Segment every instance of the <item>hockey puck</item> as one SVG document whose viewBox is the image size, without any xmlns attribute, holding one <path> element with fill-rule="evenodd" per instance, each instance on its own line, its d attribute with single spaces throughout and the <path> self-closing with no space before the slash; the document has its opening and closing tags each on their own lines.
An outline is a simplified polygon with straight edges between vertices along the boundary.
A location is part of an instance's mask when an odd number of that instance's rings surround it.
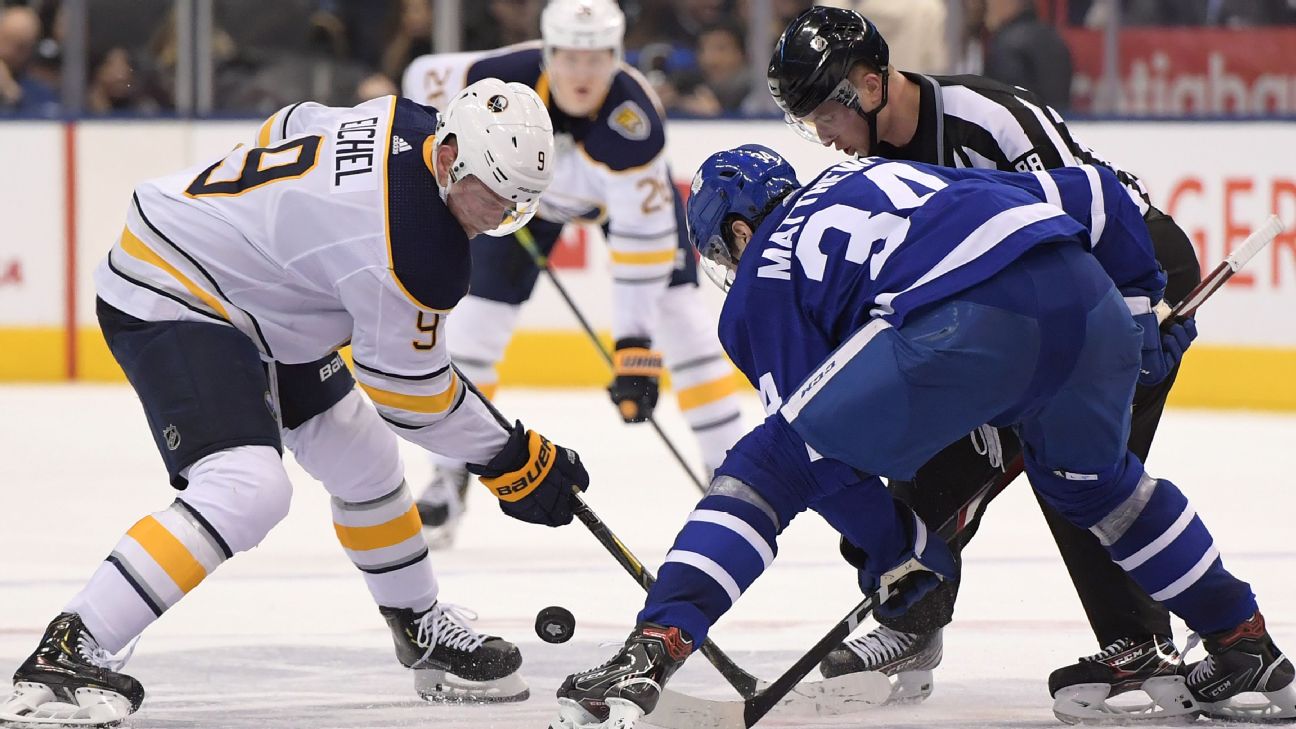
<svg viewBox="0 0 1296 729">
<path fill-rule="evenodd" d="M 558 606 L 551 606 L 543 609 L 536 615 L 535 630 L 539 638 L 548 643 L 564 643 L 572 637 L 575 627 L 575 618 L 569 610 Z"/>
</svg>

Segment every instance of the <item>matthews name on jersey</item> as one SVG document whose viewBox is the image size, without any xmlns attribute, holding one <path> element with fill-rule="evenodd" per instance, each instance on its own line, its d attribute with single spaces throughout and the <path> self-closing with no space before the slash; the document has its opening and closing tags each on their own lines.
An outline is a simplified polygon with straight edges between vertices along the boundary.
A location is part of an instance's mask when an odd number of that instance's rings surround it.
<svg viewBox="0 0 1296 729">
<path fill-rule="evenodd" d="M 395 97 L 382 97 L 348 109 L 306 102 L 288 106 L 265 121 L 253 142 L 238 145 L 226 156 L 137 186 L 122 235 L 94 274 L 100 298 L 139 319 L 213 321 L 236 327 L 255 343 L 266 360 L 289 364 L 313 362 L 350 342 L 359 382 L 383 416 L 401 435 L 429 449 L 476 463 L 487 463 L 506 442 L 507 432 L 460 380 L 451 365 L 444 340 L 443 316 L 467 294 L 471 263 L 466 234 L 439 196 L 432 160 L 437 110 Z"/>
<path fill-rule="evenodd" d="M 1085 242 L 1135 311 L 1159 299 L 1166 280 L 1155 259 L 1140 211 L 1110 170 L 1087 165 L 1018 175 L 891 161 L 876 157 L 837 164 L 794 193 L 764 220 L 741 256 L 738 275 L 726 299 L 719 324 L 722 344 L 736 365 L 760 391 L 767 412 L 772 413 L 837 346 L 863 327 L 900 326 L 908 315 L 992 277 L 1034 246 L 1073 241 Z"/>
<path fill-rule="evenodd" d="M 606 224 L 615 286 L 614 337 L 651 337 L 656 296 L 664 290 L 681 253 L 689 248 L 682 226 L 677 220 L 674 191 L 664 153 L 665 133 L 660 102 L 639 73 L 623 63 L 598 111 L 584 118 L 567 115 L 550 99 L 548 75 L 543 68 L 541 45 L 536 41 L 487 52 L 432 55 L 416 58 L 403 75 L 403 95 L 419 102 L 433 104 L 451 97 L 465 85 L 488 76 L 533 87 L 548 108 L 554 126 L 556 163 L 553 182 L 542 197 L 538 217 L 557 223 L 576 221 Z"/>
</svg>

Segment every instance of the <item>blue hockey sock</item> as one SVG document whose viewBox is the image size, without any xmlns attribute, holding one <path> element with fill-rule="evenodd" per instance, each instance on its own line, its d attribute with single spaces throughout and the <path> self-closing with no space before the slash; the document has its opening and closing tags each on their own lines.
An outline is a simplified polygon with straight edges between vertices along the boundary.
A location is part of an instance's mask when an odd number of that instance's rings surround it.
<svg viewBox="0 0 1296 729">
<path fill-rule="evenodd" d="M 709 629 L 772 562 L 777 553 L 776 538 L 779 528 L 773 512 L 750 500 L 711 493 L 701 500 L 678 535 L 659 572 L 657 582 L 649 592 L 645 606 L 638 616 L 639 621 L 681 628 L 698 646 L 705 640 Z"/>
<path fill-rule="evenodd" d="M 1027 463 L 1032 484 L 1052 505 L 1078 525 L 1090 528 L 1114 559 L 1149 595 L 1183 619 L 1192 630 L 1205 634 L 1234 628 L 1258 609 L 1250 586 L 1232 575 L 1224 567 L 1211 534 L 1187 498 L 1173 482 L 1148 476 L 1137 458 L 1130 454 L 1121 465 L 1100 474 L 1079 474 L 1047 471 L 1037 464 Z M 1112 494 L 1124 496 L 1113 501 Z"/>
</svg>

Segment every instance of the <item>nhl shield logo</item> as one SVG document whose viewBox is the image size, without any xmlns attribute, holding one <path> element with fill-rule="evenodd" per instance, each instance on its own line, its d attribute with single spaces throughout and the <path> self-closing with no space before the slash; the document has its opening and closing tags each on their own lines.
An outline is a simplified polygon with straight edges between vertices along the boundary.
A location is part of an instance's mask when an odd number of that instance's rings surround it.
<svg viewBox="0 0 1296 729">
<path fill-rule="evenodd" d="M 181 442 L 181 437 L 177 427 L 173 424 L 170 424 L 163 429 L 164 440 L 169 451 L 175 451 L 179 446 Z"/>
<path fill-rule="evenodd" d="M 494 113 L 502 113 L 508 106 L 508 101 L 505 96 L 497 94 L 491 97 L 487 102 L 487 108 Z"/>
</svg>

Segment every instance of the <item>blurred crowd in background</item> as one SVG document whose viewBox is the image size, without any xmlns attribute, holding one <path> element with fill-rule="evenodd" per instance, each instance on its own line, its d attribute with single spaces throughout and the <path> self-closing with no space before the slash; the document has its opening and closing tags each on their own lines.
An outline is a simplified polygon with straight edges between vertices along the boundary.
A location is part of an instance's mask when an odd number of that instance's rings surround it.
<svg viewBox="0 0 1296 729">
<path fill-rule="evenodd" d="M 1056 109 L 1154 115 L 1195 114 L 1290 115 L 1296 105 L 1296 55 L 1285 33 L 1296 33 L 1296 0 L 826 0 L 861 12 L 878 26 L 890 44 L 893 64 L 903 70 L 935 74 L 978 73 L 1031 89 Z M 209 51 L 211 113 L 229 116 L 261 116 L 302 98 L 344 106 L 397 91 L 403 69 L 414 57 L 434 51 L 435 6 L 432 0 L 211 0 Z M 31 116 L 176 114 L 178 78 L 192 65 L 183 58 L 191 42 L 178 15 L 189 0 L 0 0 L 0 114 Z M 621 0 L 627 16 L 626 61 L 647 75 L 670 115 L 700 117 L 771 114 L 762 68 L 780 31 L 812 0 L 770 0 L 769 36 L 752 48 L 752 0 Z M 539 18 L 544 0 L 487 0 L 460 4 L 459 50 L 485 50 L 539 38 Z M 1207 54 L 1217 45 L 1223 55 L 1199 69 L 1204 81 L 1178 83 L 1166 66 L 1177 61 L 1175 54 L 1122 64 L 1119 96 L 1103 107 L 1096 86 L 1103 71 L 1084 69 L 1113 62 L 1103 46 L 1104 33 L 1130 36 L 1116 48 L 1188 42 L 1194 53 Z M 84 12 L 84 60 L 83 98 L 66 104 L 69 7 Z M 1228 86 L 1230 54 L 1269 54 L 1243 75 L 1247 91 Z M 1272 87 L 1251 88 L 1276 74 Z"/>
</svg>

